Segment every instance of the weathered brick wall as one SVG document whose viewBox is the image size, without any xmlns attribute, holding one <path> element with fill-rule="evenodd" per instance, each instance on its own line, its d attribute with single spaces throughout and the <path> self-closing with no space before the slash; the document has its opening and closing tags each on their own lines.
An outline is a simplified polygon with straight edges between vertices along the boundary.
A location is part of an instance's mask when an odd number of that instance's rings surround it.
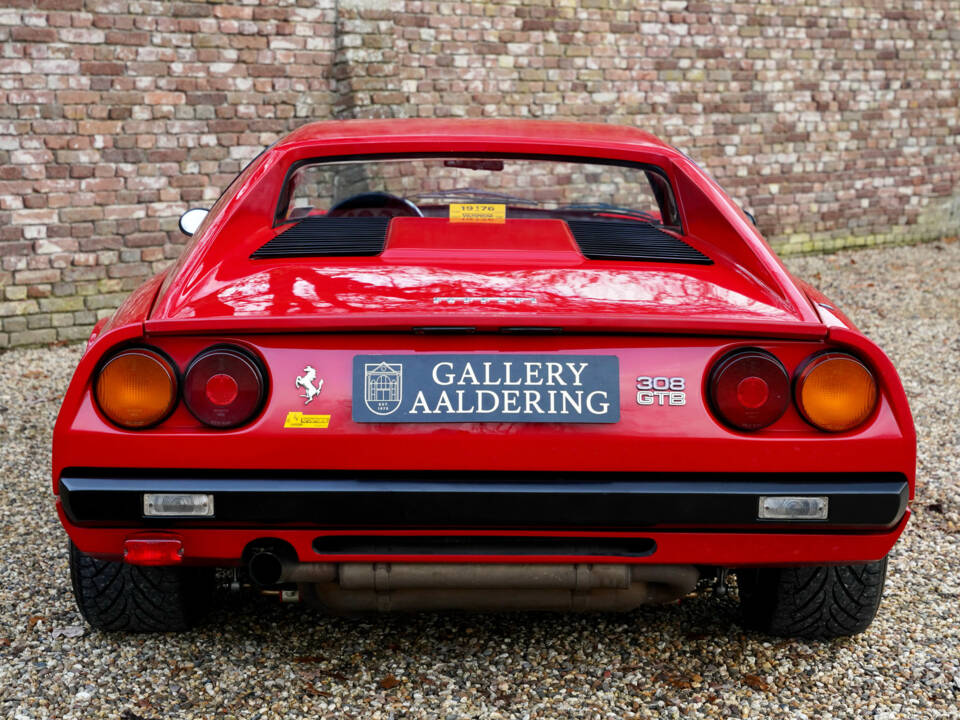
<svg viewBox="0 0 960 720">
<path fill-rule="evenodd" d="M 129 0 L 3 0 L 0 17 L 0 346 L 83 338 L 98 315 L 109 312 L 144 276 L 161 268 L 180 251 L 175 218 L 188 206 L 207 205 L 258 149 L 305 121 L 334 117 L 531 116 L 628 123 L 649 129 L 676 144 L 702 163 L 756 217 L 763 232 L 784 252 L 952 236 L 960 223 L 960 3 L 955 0 L 874 0 L 738 1 L 514 0 L 478 3 L 419 2 L 414 0 L 280 0 L 236 3 Z"/>
</svg>

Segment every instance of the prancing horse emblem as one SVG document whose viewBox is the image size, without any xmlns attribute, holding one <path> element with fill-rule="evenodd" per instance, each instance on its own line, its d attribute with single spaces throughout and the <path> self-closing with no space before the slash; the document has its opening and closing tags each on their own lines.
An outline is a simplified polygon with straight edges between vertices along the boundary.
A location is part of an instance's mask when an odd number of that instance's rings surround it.
<svg viewBox="0 0 960 720">
<path fill-rule="evenodd" d="M 304 369 L 304 375 L 296 377 L 295 386 L 304 389 L 304 393 L 299 396 L 305 399 L 304 405 L 308 405 L 320 392 L 324 382 L 322 378 L 314 385 L 317 374 L 316 369 L 308 365 Z"/>
</svg>

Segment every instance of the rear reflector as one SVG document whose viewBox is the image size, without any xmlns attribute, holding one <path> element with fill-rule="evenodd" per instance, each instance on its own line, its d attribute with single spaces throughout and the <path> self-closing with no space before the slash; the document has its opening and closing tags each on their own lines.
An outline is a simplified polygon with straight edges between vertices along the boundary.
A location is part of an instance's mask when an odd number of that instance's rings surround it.
<svg viewBox="0 0 960 720">
<path fill-rule="evenodd" d="M 214 404 L 220 406 L 224 406 L 232 404 L 239 393 L 239 388 L 235 379 L 229 375 L 221 373 L 212 376 L 208 379 L 205 389 L 207 399 Z"/>
<path fill-rule="evenodd" d="M 760 496 L 758 519 L 781 520 L 828 520 L 828 498 L 824 496 Z"/>
<path fill-rule="evenodd" d="M 163 566 L 181 564 L 183 556 L 182 544 L 180 540 L 167 538 L 163 539 L 143 538 L 145 539 L 129 539 L 125 541 L 123 559 L 127 564 L 146 566 Z"/>
<path fill-rule="evenodd" d="M 182 493 L 145 493 L 143 497 L 143 512 L 145 517 L 212 517 L 214 513 L 214 499 L 212 494 Z"/>
</svg>

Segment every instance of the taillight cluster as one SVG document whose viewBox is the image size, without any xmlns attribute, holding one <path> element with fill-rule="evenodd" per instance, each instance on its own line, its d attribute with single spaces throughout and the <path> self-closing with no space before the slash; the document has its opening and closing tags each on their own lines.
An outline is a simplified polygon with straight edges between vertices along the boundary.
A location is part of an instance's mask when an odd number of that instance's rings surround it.
<svg viewBox="0 0 960 720">
<path fill-rule="evenodd" d="M 719 360 L 712 369 L 708 382 L 708 393 L 713 411 L 723 422 L 739 430 L 752 431 L 767 427 L 781 418 L 789 406 L 791 394 L 801 416 L 814 427 L 827 432 L 849 431 L 865 422 L 874 410 L 878 397 L 877 382 L 872 372 L 856 357 L 847 353 L 834 351 L 812 355 L 800 365 L 792 382 L 784 365 L 771 353 L 757 348 L 745 348 L 731 352 Z"/>
<path fill-rule="evenodd" d="M 93 391 L 100 409 L 114 424 L 129 429 L 141 429 L 157 425 L 172 413 L 181 395 L 187 408 L 201 423 L 218 428 L 238 427 L 250 421 L 260 412 L 266 395 L 265 376 L 258 361 L 244 350 L 234 346 L 214 346 L 199 353 L 188 365 L 181 382 L 172 361 L 156 350 L 145 348 L 125 349 L 112 356 L 101 366 Z"/>
</svg>

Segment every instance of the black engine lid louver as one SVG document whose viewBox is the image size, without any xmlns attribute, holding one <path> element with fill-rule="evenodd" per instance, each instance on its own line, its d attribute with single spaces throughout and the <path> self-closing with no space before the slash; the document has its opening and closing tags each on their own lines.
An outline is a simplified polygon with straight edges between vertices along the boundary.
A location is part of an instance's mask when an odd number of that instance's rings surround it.
<svg viewBox="0 0 960 720">
<path fill-rule="evenodd" d="M 282 232 L 252 253 L 251 259 L 336 256 L 350 257 L 379 255 L 383 250 L 390 218 L 376 217 L 334 217 L 316 216 L 305 218 Z M 712 260 L 683 241 L 647 223 L 600 220 L 567 220 L 568 225 L 583 254 L 589 259 L 631 260 L 712 265 Z"/>
<path fill-rule="evenodd" d="M 276 236 L 251 254 L 251 259 L 331 256 L 375 256 L 383 251 L 390 218 L 382 217 L 334 217 L 317 216 L 305 218 Z"/>
<path fill-rule="evenodd" d="M 623 222 L 600 220 L 567 220 L 568 225 L 583 254 L 589 259 L 635 260 L 695 264 L 712 264 L 712 260 L 683 241 L 645 222 Z"/>
</svg>

